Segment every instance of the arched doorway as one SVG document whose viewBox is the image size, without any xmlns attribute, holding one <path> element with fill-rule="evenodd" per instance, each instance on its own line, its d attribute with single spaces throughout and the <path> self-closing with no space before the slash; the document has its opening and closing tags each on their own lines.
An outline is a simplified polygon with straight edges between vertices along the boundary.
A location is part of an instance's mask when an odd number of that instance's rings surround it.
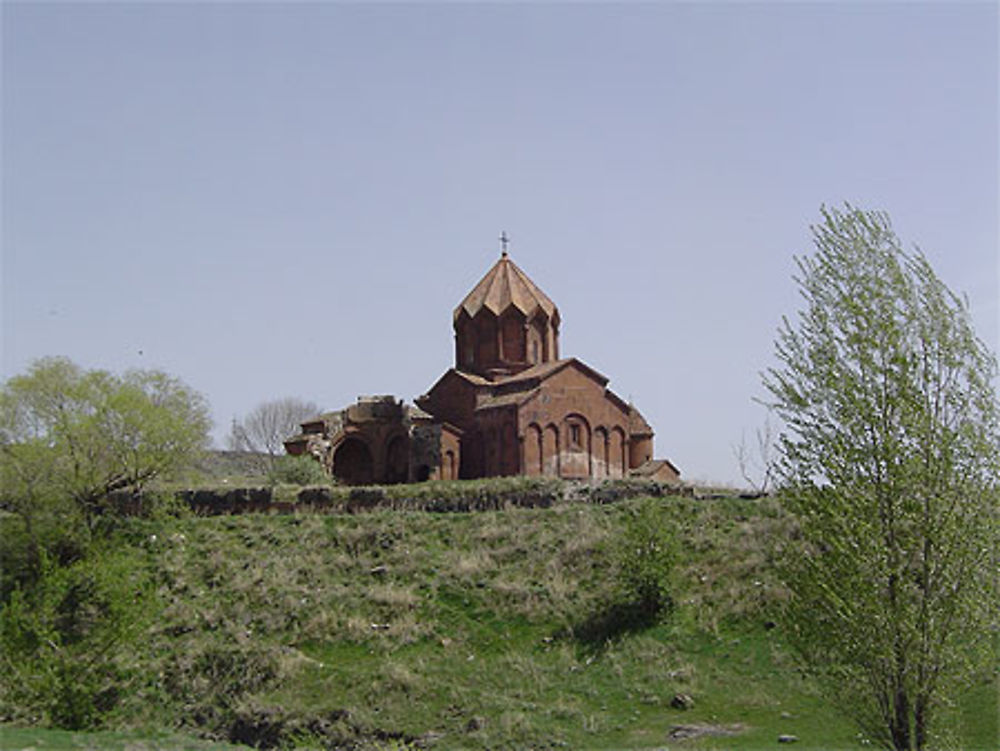
<svg viewBox="0 0 1000 751">
<path fill-rule="evenodd" d="M 408 447 L 404 436 L 398 435 L 388 441 L 386 452 L 386 458 L 385 481 L 390 484 L 402 483 L 407 481 L 409 465 Z"/>
<path fill-rule="evenodd" d="M 349 485 L 356 485 L 371 484 L 374 480 L 372 455 L 366 444 L 362 440 L 355 438 L 346 438 L 334 452 L 333 469 L 334 476 L 343 483 Z"/>
</svg>

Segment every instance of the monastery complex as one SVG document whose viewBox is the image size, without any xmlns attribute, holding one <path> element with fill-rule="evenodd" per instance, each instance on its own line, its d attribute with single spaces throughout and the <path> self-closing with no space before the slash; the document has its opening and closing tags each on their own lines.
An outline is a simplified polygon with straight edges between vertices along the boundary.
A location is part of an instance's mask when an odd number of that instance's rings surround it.
<svg viewBox="0 0 1000 751">
<path fill-rule="evenodd" d="M 608 379 L 575 357 L 560 358 L 559 339 L 560 315 L 554 302 L 510 259 L 505 247 L 500 259 L 454 310 L 455 364 L 412 406 L 390 396 L 360 397 L 357 403 L 337 412 L 325 413 L 302 424 L 302 432 L 284 443 L 289 455 L 313 454 L 336 478 L 347 484 L 392 483 L 518 475 L 549 475 L 579 480 L 644 476 L 666 482 L 679 482 L 679 471 L 667 460 L 653 460 L 653 430 L 636 408 L 607 388 Z"/>
</svg>

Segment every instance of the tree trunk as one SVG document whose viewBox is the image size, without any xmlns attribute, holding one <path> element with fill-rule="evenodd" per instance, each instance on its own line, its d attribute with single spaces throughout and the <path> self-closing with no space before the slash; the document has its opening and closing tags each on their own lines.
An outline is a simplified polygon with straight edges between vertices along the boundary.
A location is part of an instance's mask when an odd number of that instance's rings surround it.
<svg viewBox="0 0 1000 751">
<path fill-rule="evenodd" d="M 918 751 L 923 751 L 926 743 L 926 731 L 929 718 L 928 703 L 925 696 L 919 695 L 916 700 L 916 704 L 914 714 L 914 748 Z"/>
<path fill-rule="evenodd" d="M 908 698 L 905 688 L 897 686 L 894 703 L 895 715 L 891 723 L 891 732 L 894 751 L 912 751 L 909 716 L 910 712 Z"/>
</svg>

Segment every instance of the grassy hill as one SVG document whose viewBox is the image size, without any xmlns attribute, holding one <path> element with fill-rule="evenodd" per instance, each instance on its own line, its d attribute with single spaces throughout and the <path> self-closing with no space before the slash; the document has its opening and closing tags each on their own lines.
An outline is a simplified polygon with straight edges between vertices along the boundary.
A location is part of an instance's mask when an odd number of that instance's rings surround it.
<svg viewBox="0 0 1000 751">
<path fill-rule="evenodd" d="M 252 515 L 127 521 L 117 533 L 117 548 L 151 581 L 153 612 L 142 638 L 114 658 L 130 680 L 109 720 L 123 735 L 70 735 L 6 727 L 0 737 L 5 748 L 208 748 L 147 730 L 152 727 L 257 747 L 376 748 L 760 749 L 777 747 L 779 735 L 795 735 L 798 749 L 866 748 L 852 726 L 821 701 L 796 670 L 775 620 L 783 592 L 771 573 L 771 554 L 788 528 L 776 502 L 769 500 L 669 498 L 608 504 L 560 503 L 551 508 L 460 514 L 381 512 L 353 515 Z M 643 508 L 676 540 L 677 560 L 671 582 L 674 606 L 656 619 L 635 610 L 621 590 L 622 532 Z M 984 678 L 961 697 L 951 733 L 961 749 L 997 749 L 996 686 Z"/>
</svg>

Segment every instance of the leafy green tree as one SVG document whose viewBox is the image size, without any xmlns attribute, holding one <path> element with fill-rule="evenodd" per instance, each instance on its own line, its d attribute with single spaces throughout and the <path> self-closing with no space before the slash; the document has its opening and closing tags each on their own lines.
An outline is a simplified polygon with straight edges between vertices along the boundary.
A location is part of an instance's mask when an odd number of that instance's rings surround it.
<svg viewBox="0 0 1000 751">
<path fill-rule="evenodd" d="M 781 570 L 792 594 L 787 613 L 793 641 L 807 665 L 870 737 L 888 749 L 924 749 L 946 698 L 990 651 L 989 636 L 997 626 L 998 483 L 1000 479 L 1000 422 L 995 388 L 996 359 L 974 333 L 966 303 L 948 290 L 921 253 L 903 250 L 886 214 L 847 207 L 822 210 L 823 222 L 813 228 L 815 254 L 798 260 L 798 282 L 805 304 L 795 325 L 786 319 L 776 341 L 777 366 L 763 375 L 771 405 L 784 422 L 778 470 L 784 499 L 797 520 L 798 536 L 786 548 Z"/>
<path fill-rule="evenodd" d="M 23 517 L 30 536 L 35 518 L 68 499 L 91 526 L 109 493 L 118 490 L 140 490 L 150 481 L 182 466 L 208 445 L 209 415 L 205 399 L 178 380 L 159 371 L 132 371 L 120 377 L 102 370 L 86 371 L 64 358 L 45 358 L 34 363 L 25 374 L 11 378 L 0 388 L 0 502 Z"/>
</svg>

